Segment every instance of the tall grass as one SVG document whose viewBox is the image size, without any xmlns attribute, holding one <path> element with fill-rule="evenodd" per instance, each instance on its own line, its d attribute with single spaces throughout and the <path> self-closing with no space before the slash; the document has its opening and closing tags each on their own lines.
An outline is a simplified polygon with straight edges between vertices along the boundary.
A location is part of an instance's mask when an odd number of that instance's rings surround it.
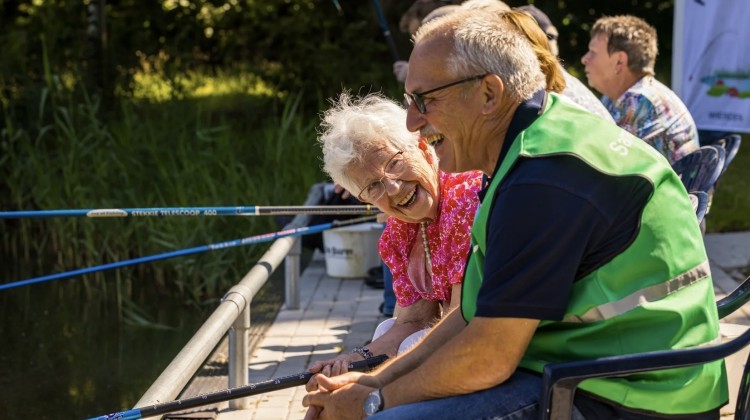
<svg viewBox="0 0 750 420">
<path fill-rule="evenodd" d="M 280 101 L 276 97 L 229 94 L 223 98 L 193 98 L 156 102 L 122 99 L 117 110 L 104 112 L 98 99 L 83 92 L 68 92 L 49 77 L 36 105 L 15 109 L 12 104 L 3 108 L 4 128 L 0 134 L 0 209 L 32 209 L 258 205 L 301 204 L 310 185 L 323 179 L 315 136 L 316 119 L 301 112 L 299 94 Z M 278 230 L 272 218 L 38 219 L 0 221 L 3 234 L 0 252 L 5 271 L 36 276 Z M 121 298 L 136 296 L 143 287 L 181 293 L 187 300 L 198 302 L 218 296 L 242 275 L 265 248 L 264 247 L 217 251 L 118 270 L 115 284 L 108 284 L 101 273 L 63 281 L 83 283 L 87 295 L 116 294 L 121 305 Z"/>
</svg>

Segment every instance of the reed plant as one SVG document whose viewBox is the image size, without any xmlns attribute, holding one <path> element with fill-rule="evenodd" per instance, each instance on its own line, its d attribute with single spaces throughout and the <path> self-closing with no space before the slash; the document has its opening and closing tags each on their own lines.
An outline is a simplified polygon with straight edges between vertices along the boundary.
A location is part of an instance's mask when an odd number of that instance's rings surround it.
<svg viewBox="0 0 750 420">
<path fill-rule="evenodd" d="M 50 76 L 39 93 L 37 105 L 24 107 L 22 119 L 20 110 L 4 104 L 0 165 L 0 207 L 7 210 L 26 209 L 263 205 L 290 205 L 303 203 L 310 185 L 323 179 L 315 136 L 316 117 L 300 110 L 301 94 L 284 97 L 227 94 L 225 102 L 215 96 L 151 102 L 122 97 L 117 110 L 103 110 L 96 96 L 65 90 Z M 1 221 L 4 271 L 36 276 L 274 231 L 280 228 L 268 217 L 229 218 L 35 219 Z M 143 288 L 155 288 L 164 293 L 178 293 L 195 303 L 217 298 L 246 272 L 266 246 L 228 249 L 118 270 L 114 276 L 99 273 L 62 281 L 81 283 L 86 296 L 115 296 L 121 309 L 123 299 L 132 300 Z"/>
</svg>

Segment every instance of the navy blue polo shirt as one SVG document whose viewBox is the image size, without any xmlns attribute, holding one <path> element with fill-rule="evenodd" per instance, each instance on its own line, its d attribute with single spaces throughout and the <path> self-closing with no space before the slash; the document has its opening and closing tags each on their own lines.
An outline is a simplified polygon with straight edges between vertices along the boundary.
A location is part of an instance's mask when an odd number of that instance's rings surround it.
<svg viewBox="0 0 750 420">
<path fill-rule="evenodd" d="M 652 191 L 651 183 L 643 177 L 617 177 L 605 176 L 574 156 L 558 156 L 527 158 L 520 157 L 497 190 L 488 220 L 486 253 L 483 282 L 478 296 L 476 317 L 510 317 L 546 320 L 563 320 L 573 283 L 605 264 L 629 245 L 635 238 L 639 226 L 641 212 Z M 515 138 L 538 118 L 546 95 L 541 91 L 519 106 L 510 124 L 495 171 L 496 172 Z M 486 189 L 479 193 L 483 198 Z"/>
</svg>

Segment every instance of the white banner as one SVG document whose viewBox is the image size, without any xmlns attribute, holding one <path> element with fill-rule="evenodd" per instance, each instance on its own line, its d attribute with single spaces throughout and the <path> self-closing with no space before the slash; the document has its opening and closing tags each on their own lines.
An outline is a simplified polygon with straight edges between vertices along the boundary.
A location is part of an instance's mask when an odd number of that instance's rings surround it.
<svg viewBox="0 0 750 420">
<path fill-rule="evenodd" d="M 748 49 L 750 42 L 750 26 L 747 21 L 750 14 L 750 0 L 678 0 L 675 9 L 675 36 L 673 65 L 680 68 L 673 73 L 673 86 L 690 111 L 699 129 L 738 132 L 750 132 L 750 53 Z"/>
</svg>

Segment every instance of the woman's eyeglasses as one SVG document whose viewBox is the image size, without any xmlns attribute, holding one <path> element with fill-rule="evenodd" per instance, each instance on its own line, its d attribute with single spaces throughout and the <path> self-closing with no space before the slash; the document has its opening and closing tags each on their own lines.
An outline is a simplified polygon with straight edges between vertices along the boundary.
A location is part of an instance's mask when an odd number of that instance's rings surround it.
<svg viewBox="0 0 750 420">
<path fill-rule="evenodd" d="M 407 164 L 403 155 L 403 151 L 399 151 L 392 156 L 383 168 L 383 176 L 378 180 L 371 183 L 361 190 L 357 197 L 362 202 L 372 203 L 378 200 L 385 193 L 386 189 L 383 179 L 387 178 L 392 179 L 398 179 L 406 170 Z"/>
</svg>

